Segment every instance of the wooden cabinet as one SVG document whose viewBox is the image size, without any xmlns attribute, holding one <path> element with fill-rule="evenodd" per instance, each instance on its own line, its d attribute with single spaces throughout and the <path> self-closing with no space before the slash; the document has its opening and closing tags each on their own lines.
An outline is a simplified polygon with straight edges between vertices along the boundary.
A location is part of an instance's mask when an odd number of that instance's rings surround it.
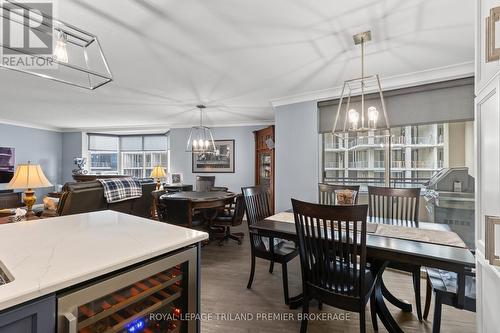
<svg viewBox="0 0 500 333">
<path fill-rule="evenodd" d="M 54 295 L 25 304 L 12 310 L 7 310 L 4 312 L 0 312 L 0 333 L 51 333 L 55 332 L 56 308 L 55 296 Z"/>
<path fill-rule="evenodd" d="M 274 194 L 275 180 L 275 153 L 274 149 L 275 131 L 274 125 L 254 132 L 255 136 L 255 185 L 259 185 L 266 186 L 269 190 L 271 210 L 274 212 L 274 204 L 275 198 Z"/>
</svg>

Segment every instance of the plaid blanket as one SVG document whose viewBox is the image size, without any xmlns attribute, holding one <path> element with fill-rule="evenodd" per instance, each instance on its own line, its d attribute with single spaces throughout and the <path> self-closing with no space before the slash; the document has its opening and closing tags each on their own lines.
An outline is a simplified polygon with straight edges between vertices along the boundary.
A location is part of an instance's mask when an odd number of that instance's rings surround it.
<svg viewBox="0 0 500 333">
<path fill-rule="evenodd" d="M 108 203 L 113 203 L 140 197 L 142 196 L 142 188 L 141 184 L 138 180 L 131 178 L 110 178 L 108 179 L 98 179 L 103 186 L 104 190 L 104 195 Z"/>
</svg>

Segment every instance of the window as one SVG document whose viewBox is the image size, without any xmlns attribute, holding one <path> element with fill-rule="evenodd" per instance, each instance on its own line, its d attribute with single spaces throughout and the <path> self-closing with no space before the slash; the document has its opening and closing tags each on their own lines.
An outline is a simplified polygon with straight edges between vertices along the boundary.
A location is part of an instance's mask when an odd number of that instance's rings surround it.
<svg viewBox="0 0 500 333">
<path fill-rule="evenodd" d="M 89 135 L 89 153 L 90 159 L 89 172 L 92 174 L 106 175 L 119 174 L 118 155 L 118 137 L 101 135 Z"/>
<path fill-rule="evenodd" d="M 168 164 L 169 157 L 168 148 L 168 137 L 166 136 L 150 135 L 152 136 L 124 136 L 120 138 L 120 144 L 122 163 L 122 170 L 123 174 L 139 178 L 146 178 L 150 177 L 151 172 L 155 166 L 162 165 L 167 173 L 169 169 Z"/>
<path fill-rule="evenodd" d="M 128 175 L 139 178 L 149 178 L 152 170 L 156 166 L 160 165 L 164 167 L 167 173 L 168 171 L 168 151 L 156 151 L 154 152 L 142 151 L 140 152 L 122 152 L 122 166 L 123 174 Z"/>
<path fill-rule="evenodd" d="M 164 135 L 145 135 L 123 136 L 108 136 L 89 134 L 90 173 L 95 174 L 120 174 L 127 175 L 138 178 L 149 178 L 152 170 L 155 166 L 162 165 L 168 173 L 169 169 L 169 143 L 168 136 Z"/>
<path fill-rule="evenodd" d="M 360 184 L 364 190 L 367 185 L 382 186 L 387 182 L 386 173 L 390 173 L 389 181 L 391 186 L 398 187 L 421 187 L 436 173 L 444 167 L 461 166 L 466 165 L 467 146 L 472 146 L 473 142 L 465 142 L 466 128 L 472 126 L 472 122 L 464 122 L 460 123 L 446 123 L 412 126 L 391 127 L 390 138 L 379 133 L 371 133 L 362 135 L 353 133 L 344 138 L 328 133 L 321 134 L 323 143 L 323 181 L 335 183 Z M 390 151 L 390 169 L 388 169 L 386 156 Z M 455 139 L 460 137 L 465 144 L 458 144 Z"/>
</svg>

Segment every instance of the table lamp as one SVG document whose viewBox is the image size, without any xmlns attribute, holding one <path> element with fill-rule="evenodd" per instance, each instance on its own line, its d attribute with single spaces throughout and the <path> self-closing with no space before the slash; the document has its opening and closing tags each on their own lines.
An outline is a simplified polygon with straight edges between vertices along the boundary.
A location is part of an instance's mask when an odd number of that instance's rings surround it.
<svg viewBox="0 0 500 333">
<path fill-rule="evenodd" d="M 12 179 L 7 186 L 8 189 L 25 189 L 23 201 L 27 208 L 27 216 L 34 215 L 32 209 L 33 205 L 35 204 L 37 199 L 35 193 L 32 189 L 39 188 L 50 187 L 52 185 L 45 176 L 39 164 L 32 164 L 28 160 L 28 164 L 20 164 L 16 166 L 15 174 Z"/>
<path fill-rule="evenodd" d="M 167 177 L 167 175 L 165 171 L 163 166 L 155 166 L 152 171 L 150 177 L 153 178 L 157 178 L 157 181 L 156 190 L 159 190 L 161 185 L 161 183 L 160 179 L 163 178 Z"/>
</svg>

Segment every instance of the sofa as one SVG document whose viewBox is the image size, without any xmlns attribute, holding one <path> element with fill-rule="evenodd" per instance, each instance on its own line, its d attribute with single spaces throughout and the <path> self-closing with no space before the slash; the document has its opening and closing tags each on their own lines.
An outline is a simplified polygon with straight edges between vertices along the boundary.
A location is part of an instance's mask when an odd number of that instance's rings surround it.
<svg viewBox="0 0 500 333">
<path fill-rule="evenodd" d="M 75 182 L 66 183 L 63 188 L 63 192 L 60 199 L 57 211 L 57 215 L 62 216 L 96 211 L 105 210 L 111 210 L 146 218 L 151 218 L 151 210 L 153 203 L 153 198 L 152 193 L 156 187 L 156 183 L 152 181 L 147 181 L 141 182 L 142 186 L 142 195 L 140 198 L 132 199 L 114 203 L 107 203 L 102 185 L 98 180 L 93 181 Z"/>
</svg>

